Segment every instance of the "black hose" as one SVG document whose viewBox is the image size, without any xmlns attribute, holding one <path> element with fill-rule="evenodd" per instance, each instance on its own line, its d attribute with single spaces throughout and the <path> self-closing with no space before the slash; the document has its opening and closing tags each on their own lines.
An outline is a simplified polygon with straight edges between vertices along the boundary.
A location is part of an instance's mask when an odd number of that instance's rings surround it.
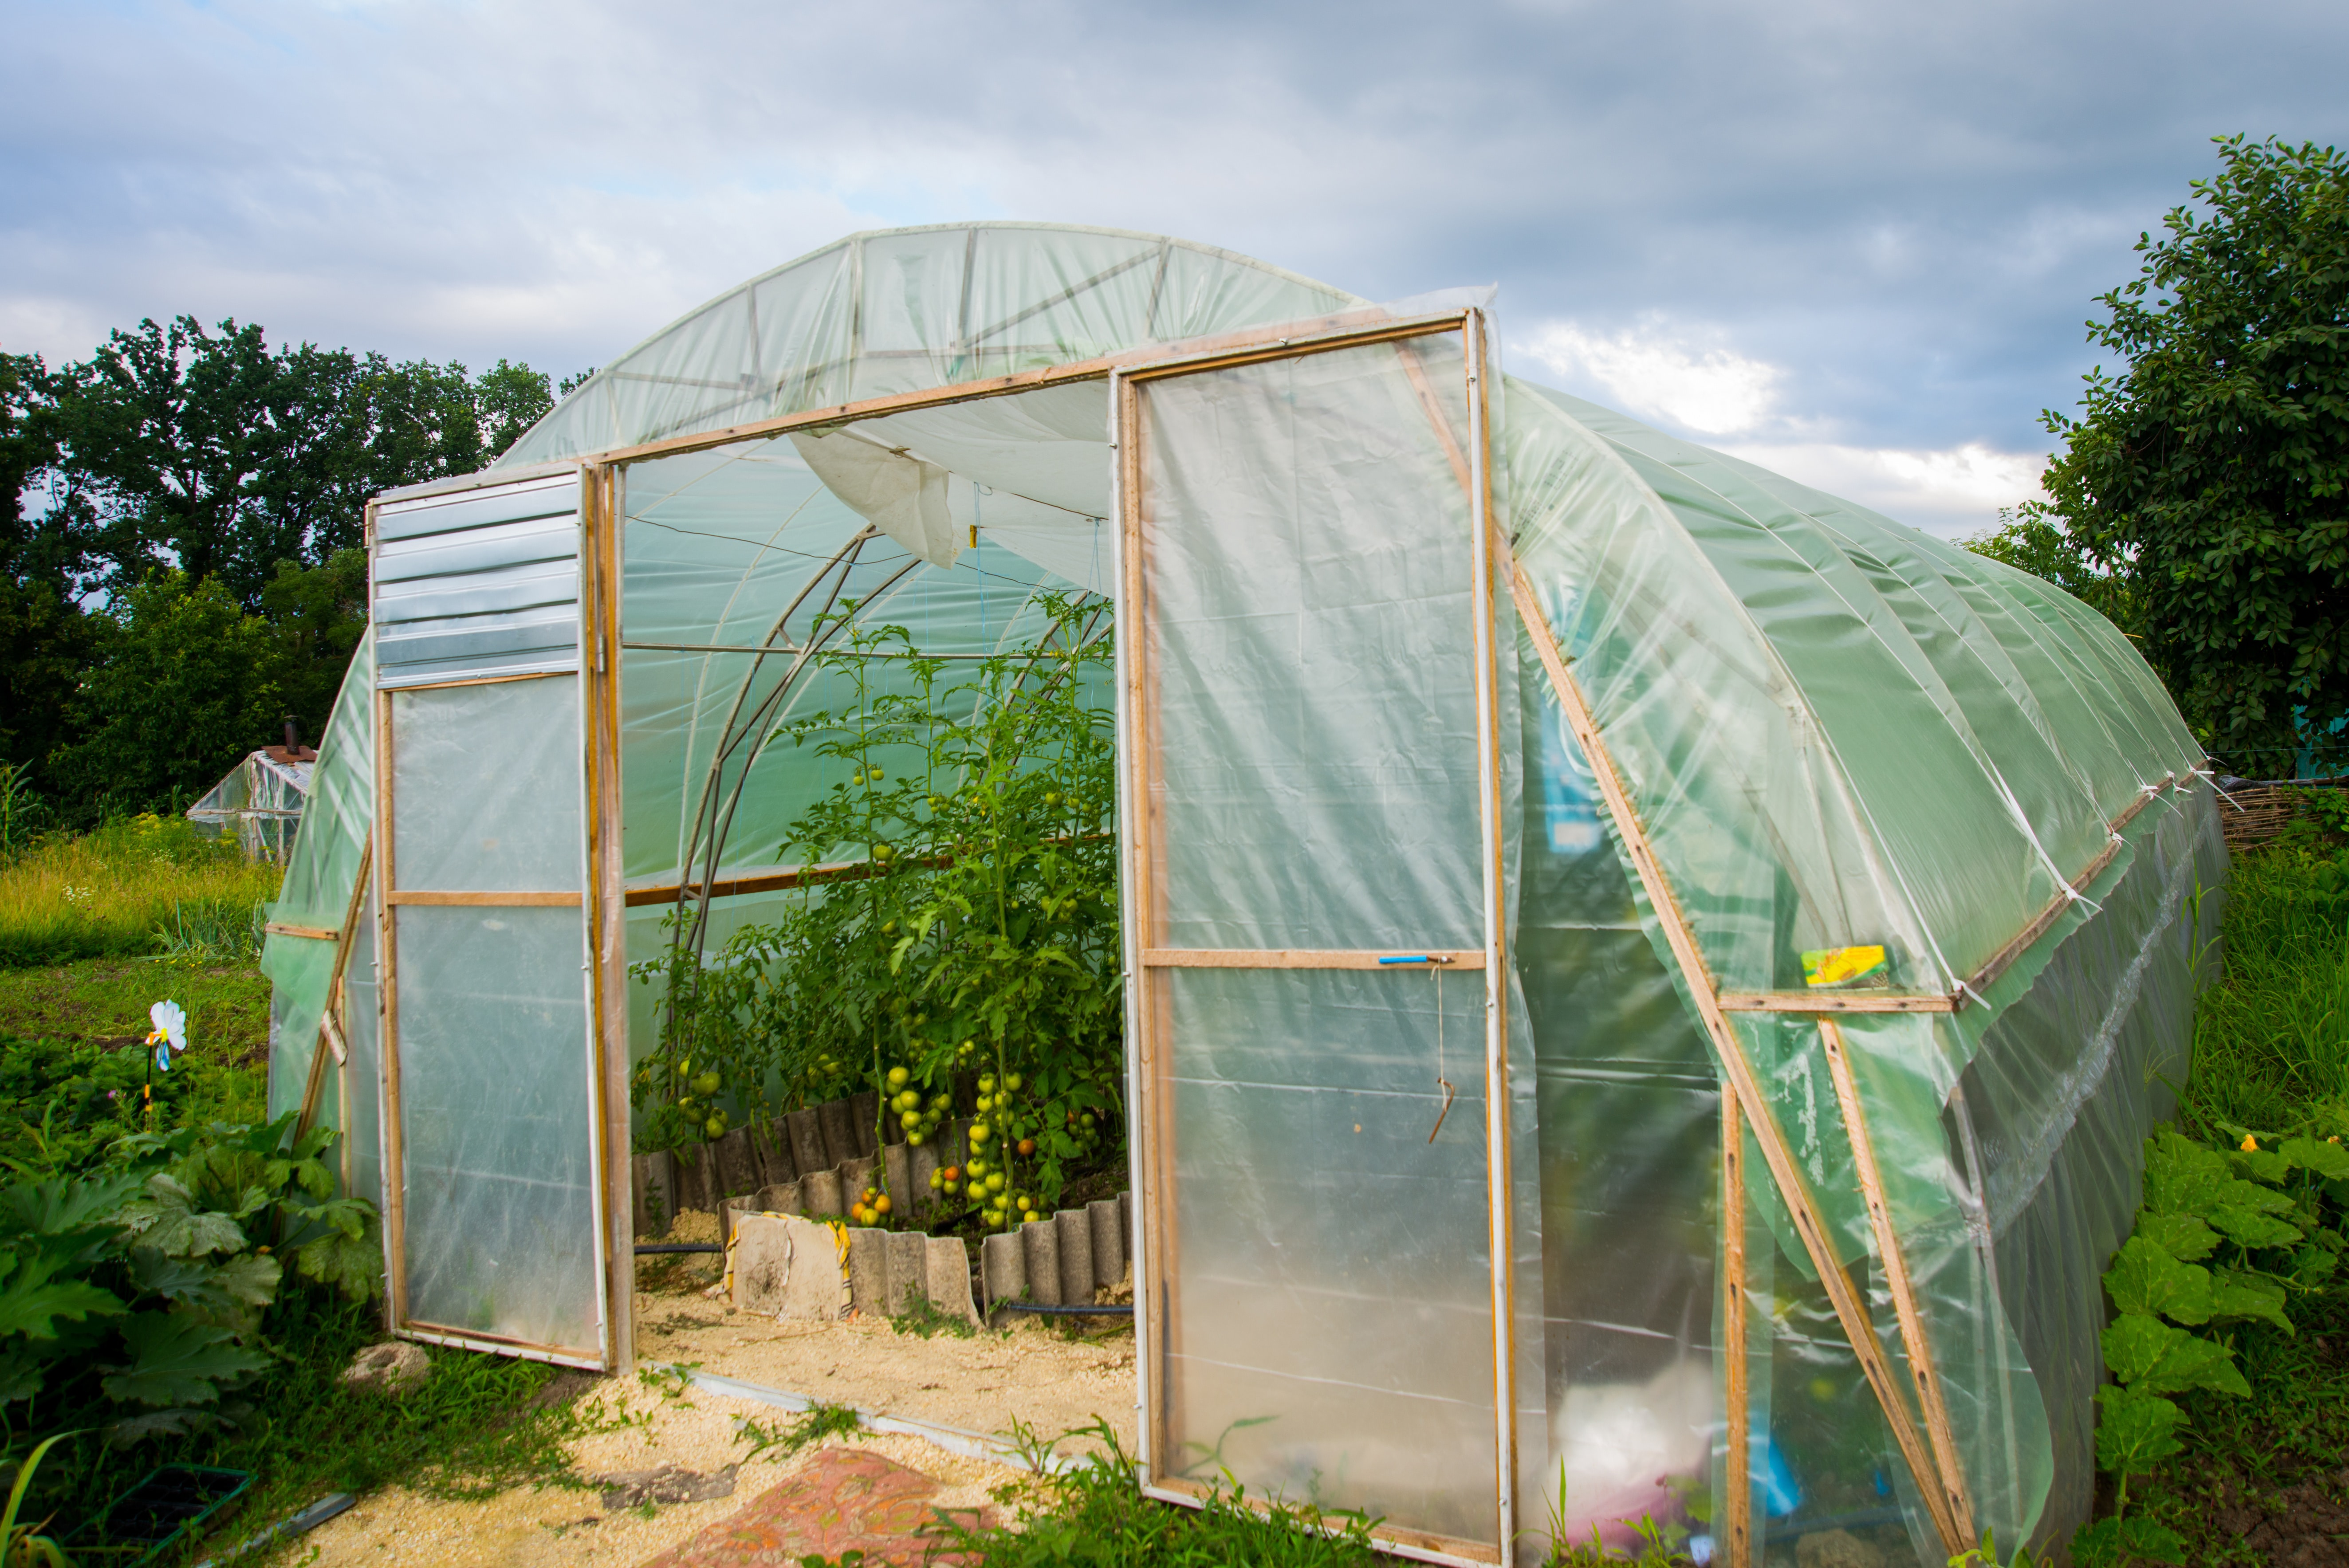
<svg viewBox="0 0 2349 1568">
<path fill-rule="evenodd" d="M 992 1303 L 990 1310 L 1019 1312 L 1040 1315 L 1133 1316 L 1134 1308 L 1130 1305 L 1064 1305 L 1016 1302 Z"/>
<path fill-rule="evenodd" d="M 717 1243 L 664 1243 L 647 1244 L 638 1243 L 633 1249 L 637 1255 L 687 1253 L 723 1253 L 726 1248 Z"/>
</svg>

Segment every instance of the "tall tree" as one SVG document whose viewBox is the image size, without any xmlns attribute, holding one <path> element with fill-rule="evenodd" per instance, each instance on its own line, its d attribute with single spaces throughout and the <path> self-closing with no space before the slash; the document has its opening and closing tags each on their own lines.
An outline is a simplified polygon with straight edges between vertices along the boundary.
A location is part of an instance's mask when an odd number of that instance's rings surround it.
<svg viewBox="0 0 2349 1568">
<path fill-rule="evenodd" d="M 2349 761 L 2349 160 L 2333 148 L 2220 139 L 2220 173 L 2191 186 L 2202 211 L 2183 205 L 2167 215 L 2163 237 L 2140 236 L 2141 275 L 2099 298 L 2108 319 L 2090 323 L 2090 340 L 2126 360 L 2118 375 L 2090 374 L 2078 419 L 2050 411 L 2045 423 L 2065 444 L 2044 482 L 2071 539 L 2127 583 L 2144 650 L 2213 753 L 2238 772 L 2290 772 L 2296 753 L 2331 769 Z"/>
<path fill-rule="evenodd" d="M 19 769 L 40 762 L 65 736 L 64 715 L 93 646 L 94 630 L 68 591 L 66 573 L 74 553 L 57 514 L 47 505 L 28 514 L 27 495 L 53 475 L 59 450 L 52 378 L 38 356 L 0 354 L 0 492 L 5 492 L 5 511 L 0 511 L 0 762 Z"/>
<path fill-rule="evenodd" d="M 91 359 L 59 373 L 56 416 L 80 587 L 123 589 L 164 565 L 184 573 L 192 586 L 218 578 L 245 608 L 257 608 L 281 562 L 314 567 L 359 542 L 365 500 L 381 490 L 478 469 L 554 403 L 544 375 L 503 361 L 475 381 L 459 363 L 405 362 L 305 344 L 271 350 L 260 326 L 225 321 L 213 332 L 184 315 L 165 326 L 148 319 L 134 332 L 115 331 Z"/>
</svg>

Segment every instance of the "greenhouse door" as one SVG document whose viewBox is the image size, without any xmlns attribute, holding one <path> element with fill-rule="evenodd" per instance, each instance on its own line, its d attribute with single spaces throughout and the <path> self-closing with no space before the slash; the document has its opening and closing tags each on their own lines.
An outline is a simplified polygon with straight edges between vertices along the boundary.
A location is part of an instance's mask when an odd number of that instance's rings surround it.
<svg viewBox="0 0 2349 1568">
<path fill-rule="evenodd" d="M 387 1243 L 393 1326 L 409 1336 L 597 1367 L 607 1362 L 603 1188 L 588 941 L 579 603 L 580 481 L 576 476 L 379 504 L 370 528 L 378 684 L 378 896 L 382 913 Z"/>
<path fill-rule="evenodd" d="M 1117 378 L 1124 604 L 1120 615 L 1133 1121 L 1144 1235 L 1137 1274 L 1149 1485 L 1162 1496 L 1195 1496 L 1228 1473 L 1251 1494 L 1370 1513 L 1392 1546 L 1436 1561 L 1495 1562 L 1512 1536 L 1506 1295 L 1492 1264 L 1508 1172 L 1485 1114 L 1506 1062 L 1489 978 L 1506 973 L 1499 945 L 1492 598 L 1485 523 L 1480 313 L 1464 312 L 1380 333 L 1138 368 Z"/>
</svg>

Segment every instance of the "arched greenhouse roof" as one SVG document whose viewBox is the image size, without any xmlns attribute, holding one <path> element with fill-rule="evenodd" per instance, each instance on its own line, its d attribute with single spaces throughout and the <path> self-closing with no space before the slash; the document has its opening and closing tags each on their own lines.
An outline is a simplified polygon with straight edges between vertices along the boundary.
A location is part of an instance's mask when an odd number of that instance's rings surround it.
<svg viewBox="0 0 2349 1568">
<path fill-rule="evenodd" d="M 1110 229 L 1015 222 L 983 222 L 856 232 L 740 284 L 684 315 L 605 366 L 507 451 L 495 467 L 519 467 L 875 397 L 1080 361 L 1154 342 L 1176 342 L 1245 325 L 1305 318 L 1364 303 L 1353 295 L 1228 251 L 1164 236 Z"/>
</svg>

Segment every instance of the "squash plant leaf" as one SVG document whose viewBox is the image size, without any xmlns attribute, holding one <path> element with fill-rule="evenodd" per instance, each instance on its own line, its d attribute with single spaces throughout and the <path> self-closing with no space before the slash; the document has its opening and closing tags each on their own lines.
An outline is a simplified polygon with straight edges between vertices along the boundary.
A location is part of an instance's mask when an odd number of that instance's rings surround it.
<svg viewBox="0 0 2349 1568">
<path fill-rule="evenodd" d="M 2121 1313 L 2165 1316 L 2174 1322 L 2192 1326 L 2208 1322 L 2212 1314 L 2210 1272 L 2192 1264 L 2182 1263 L 2151 1240 L 2137 1234 L 2127 1241 L 2103 1280 Z"/>
</svg>

